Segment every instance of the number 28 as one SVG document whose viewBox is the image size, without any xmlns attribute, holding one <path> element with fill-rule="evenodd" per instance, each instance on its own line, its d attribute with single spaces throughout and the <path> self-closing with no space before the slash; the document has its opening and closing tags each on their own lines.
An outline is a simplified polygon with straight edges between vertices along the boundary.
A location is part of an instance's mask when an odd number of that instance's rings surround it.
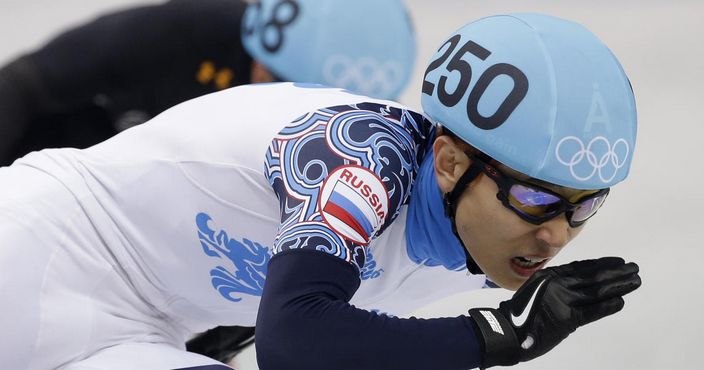
<svg viewBox="0 0 704 370">
<path fill-rule="evenodd" d="M 280 0 L 271 10 L 271 17 L 267 22 L 264 18 L 261 2 L 249 6 L 255 6 L 256 12 L 255 19 L 252 20 L 253 24 L 245 25 L 243 33 L 247 36 L 253 36 L 256 27 L 262 27 L 260 34 L 260 41 L 263 48 L 270 53 L 275 53 L 279 51 L 285 41 L 284 29 L 295 21 L 299 15 L 300 11 L 300 5 L 294 0 Z M 267 35 L 274 35 L 274 39 L 267 39 Z"/>
<path fill-rule="evenodd" d="M 525 97 L 527 93 L 529 84 L 526 75 L 519 69 L 513 65 L 505 63 L 499 63 L 491 66 L 479 77 L 469 93 L 466 110 L 470 122 L 479 128 L 486 130 L 494 129 L 502 125 Z M 445 74 L 438 79 L 437 96 L 440 103 L 447 107 L 453 107 L 458 104 L 469 88 L 472 77 L 472 69 L 470 63 L 463 59 L 468 52 L 484 62 L 492 53 L 473 41 L 469 40 L 452 56 L 445 69 L 449 72 L 460 72 L 460 79 L 454 91 L 448 91 L 446 86 L 448 78 Z M 479 101 L 493 80 L 502 75 L 508 76 L 514 81 L 513 87 L 498 108 L 495 113 L 487 117 L 483 116 L 478 110 Z M 423 94 L 432 96 L 436 91 L 435 84 L 427 80 L 428 74 L 441 66 L 456 50 L 461 38 L 459 34 L 449 39 L 438 51 L 449 44 L 447 50 L 438 58 L 431 62 L 426 71 L 422 89 Z"/>
</svg>

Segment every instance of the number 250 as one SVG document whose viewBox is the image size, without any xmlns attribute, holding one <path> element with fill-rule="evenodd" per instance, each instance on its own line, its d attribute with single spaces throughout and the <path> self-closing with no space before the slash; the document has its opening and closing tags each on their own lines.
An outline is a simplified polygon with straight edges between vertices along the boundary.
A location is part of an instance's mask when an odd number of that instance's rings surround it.
<svg viewBox="0 0 704 370">
<path fill-rule="evenodd" d="M 529 84 L 526 75 L 519 69 L 511 64 L 499 63 L 488 67 L 478 79 L 469 94 L 467 105 L 467 115 L 470 121 L 479 128 L 487 130 L 494 129 L 502 125 L 525 97 L 527 93 Z M 460 73 L 460 78 L 455 91 L 447 91 L 447 75 L 439 77 L 437 93 L 439 101 L 446 107 L 452 107 L 458 104 L 467 91 L 472 77 L 472 69 L 470 64 L 463 58 L 465 54 L 470 53 L 484 62 L 492 53 L 473 41 L 469 40 L 456 52 L 445 67 L 448 72 L 456 71 Z M 505 75 L 512 79 L 514 83 L 512 89 L 493 115 L 486 117 L 480 114 L 478 110 L 478 104 L 483 94 L 494 79 L 500 75 Z M 426 80 L 428 74 L 442 65 L 456 49 L 461 38 L 459 34 L 449 39 L 438 51 L 449 44 L 447 50 L 438 58 L 430 63 L 425 73 L 422 89 L 423 93 L 432 96 L 435 91 L 435 84 Z"/>
</svg>

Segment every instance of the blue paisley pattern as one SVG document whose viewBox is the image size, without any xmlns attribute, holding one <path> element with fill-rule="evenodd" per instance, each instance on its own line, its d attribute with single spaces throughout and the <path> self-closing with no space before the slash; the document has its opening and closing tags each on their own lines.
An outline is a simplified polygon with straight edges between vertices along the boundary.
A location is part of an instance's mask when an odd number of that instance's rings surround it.
<svg viewBox="0 0 704 370">
<path fill-rule="evenodd" d="M 388 193 L 389 201 L 389 211 L 373 238 L 381 234 L 400 212 L 401 206 L 408 202 L 411 188 L 416 177 L 419 164 L 428 149 L 429 139 L 432 134 L 432 125 L 422 116 L 414 112 L 372 103 L 362 103 L 321 109 L 301 116 L 279 132 L 270 145 L 266 155 L 265 173 L 280 202 L 281 224 L 274 245 L 274 253 L 297 248 L 312 248 L 329 253 L 353 264 L 369 278 L 374 275 L 375 268 L 361 269 L 365 264 L 366 248 L 341 237 L 324 223 L 317 203 L 324 181 L 330 173 L 341 166 L 356 165 L 369 169 L 381 179 Z"/>
<path fill-rule="evenodd" d="M 383 269 L 377 269 L 377 264 L 371 251 L 368 247 L 365 251 L 366 255 L 366 260 L 364 265 L 360 272 L 360 276 L 361 280 L 370 280 L 375 279 L 381 276 L 384 271 Z"/>
<path fill-rule="evenodd" d="M 209 224 L 212 219 L 208 214 L 200 212 L 196 217 L 196 224 L 198 228 L 198 234 L 203 251 L 208 256 L 221 259 L 226 258 L 232 262 L 236 268 L 234 272 L 221 265 L 210 271 L 212 286 L 225 298 L 236 303 L 242 300 L 241 293 L 253 296 L 261 296 L 267 271 L 267 267 L 271 256 L 268 248 L 245 238 L 240 241 L 230 238 L 224 230 L 214 231 Z"/>
</svg>

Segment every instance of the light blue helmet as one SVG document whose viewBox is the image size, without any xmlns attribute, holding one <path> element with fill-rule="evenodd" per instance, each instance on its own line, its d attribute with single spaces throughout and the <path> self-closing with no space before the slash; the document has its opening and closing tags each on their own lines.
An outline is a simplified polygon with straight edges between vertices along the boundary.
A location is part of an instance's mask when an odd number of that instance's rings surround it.
<svg viewBox="0 0 704 370">
<path fill-rule="evenodd" d="M 617 59 L 601 41 L 581 25 L 554 17 L 536 14 L 511 14 L 484 18 L 466 25 L 453 34 L 431 59 L 423 83 L 422 106 L 429 118 L 447 128 L 463 140 L 500 162 L 529 176 L 558 185 L 579 189 L 595 189 L 606 188 L 623 180 L 628 174 L 635 145 L 637 118 L 633 92 L 629 81 Z"/>
<path fill-rule="evenodd" d="M 242 33 L 243 44 L 253 58 L 263 64 L 277 76 L 288 81 L 316 83 L 343 88 L 359 93 L 379 98 L 392 99 L 398 97 L 407 84 L 415 61 L 415 36 L 411 21 L 401 0 L 262 0 L 249 6 L 245 12 Z"/>
</svg>

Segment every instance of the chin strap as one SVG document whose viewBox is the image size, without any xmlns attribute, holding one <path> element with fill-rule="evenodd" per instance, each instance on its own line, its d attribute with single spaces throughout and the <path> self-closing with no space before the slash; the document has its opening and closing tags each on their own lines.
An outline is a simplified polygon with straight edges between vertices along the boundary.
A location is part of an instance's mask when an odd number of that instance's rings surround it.
<svg viewBox="0 0 704 370">
<path fill-rule="evenodd" d="M 473 274 L 483 274 L 483 272 L 474 259 L 472 258 L 457 231 L 455 216 L 460 195 L 465 191 L 468 185 L 482 173 L 482 166 L 481 162 L 476 160 L 473 155 L 469 153 L 465 153 L 472 161 L 470 166 L 460 178 L 459 178 L 452 191 L 444 194 L 443 201 L 446 216 L 450 218 L 453 232 L 461 244 L 466 257 L 466 265 L 469 272 Z"/>
</svg>

